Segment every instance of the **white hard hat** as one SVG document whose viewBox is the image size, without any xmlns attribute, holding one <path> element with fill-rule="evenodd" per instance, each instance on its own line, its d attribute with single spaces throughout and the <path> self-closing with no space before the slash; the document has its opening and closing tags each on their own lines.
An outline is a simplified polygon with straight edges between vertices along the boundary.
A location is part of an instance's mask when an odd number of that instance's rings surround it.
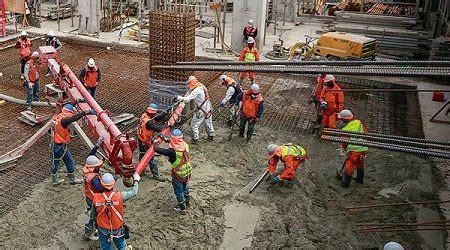
<svg viewBox="0 0 450 250">
<path fill-rule="evenodd" d="M 254 25 L 254 21 L 250 19 L 248 22 L 249 25 Z"/>
<path fill-rule="evenodd" d="M 105 173 L 102 177 L 101 182 L 102 186 L 106 189 L 110 190 L 113 189 L 115 182 L 115 180 L 112 174 L 109 173 Z"/>
<path fill-rule="evenodd" d="M 95 155 L 91 155 L 87 157 L 86 162 L 86 166 L 91 167 L 96 167 L 101 165 L 102 164 L 102 160 L 101 162 Z"/>
<path fill-rule="evenodd" d="M 189 77 L 185 83 L 187 84 L 193 80 L 194 80 L 198 79 L 194 76 L 189 76 Z"/>
<path fill-rule="evenodd" d="M 38 51 L 34 51 L 31 56 L 31 57 L 36 58 L 38 58 L 40 56 Z"/>
<path fill-rule="evenodd" d="M 47 33 L 47 37 L 48 36 L 54 37 L 55 35 L 56 34 L 52 31 L 50 31 Z"/>
<path fill-rule="evenodd" d="M 260 88 L 258 84 L 255 83 L 250 86 L 251 92 L 256 94 L 260 92 Z"/>
<path fill-rule="evenodd" d="M 221 82 L 225 82 L 228 78 L 227 75 L 222 75 L 219 77 L 219 81 Z"/>
<path fill-rule="evenodd" d="M 267 148 L 267 152 L 269 155 L 273 154 L 278 146 L 279 145 L 273 144 L 269 144 Z"/>
<path fill-rule="evenodd" d="M 339 111 L 338 118 L 340 119 L 347 120 L 351 120 L 355 117 L 354 116 L 351 111 L 350 111 L 346 109 L 345 109 L 340 112 Z"/>
<path fill-rule="evenodd" d="M 332 75 L 328 75 L 330 74 L 326 75 L 326 78 L 325 76 L 324 81 L 325 83 L 331 81 L 335 80 L 335 77 Z"/>
<path fill-rule="evenodd" d="M 21 34 L 21 36 L 27 36 L 27 32 L 26 31 L 22 31 Z"/>
<path fill-rule="evenodd" d="M 253 37 L 249 37 L 247 40 L 247 44 L 250 44 L 255 43 L 255 39 Z"/>
<path fill-rule="evenodd" d="M 396 242 L 389 242 L 384 245 L 383 250 L 404 250 L 404 249 L 402 245 Z"/>
<path fill-rule="evenodd" d="M 87 63 L 89 67 L 94 67 L 95 66 L 95 62 L 94 59 L 90 58 L 88 61 L 88 63 Z"/>
</svg>

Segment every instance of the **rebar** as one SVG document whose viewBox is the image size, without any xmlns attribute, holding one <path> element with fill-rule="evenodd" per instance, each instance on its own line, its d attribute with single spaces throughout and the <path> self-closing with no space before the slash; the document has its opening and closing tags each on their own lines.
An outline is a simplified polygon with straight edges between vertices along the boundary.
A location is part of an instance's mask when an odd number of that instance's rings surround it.
<svg viewBox="0 0 450 250">
<path fill-rule="evenodd" d="M 412 205 L 419 205 L 430 204 L 449 203 L 450 201 L 450 200 L 431 200 L 427 201 L 415 201 L 407 202 L 387 203 L 380 204 L 364 205 L 348 207 L 345 207 L 346 210 L 362 209 L 373 208 L 385 207 L 392 206 Z"/>
<path fill-rule="evenodd" d="M 443 141 L 427 139 L 418 138 L 401 136 L 385 134 L 381 133 L 372 132 L 370 133 L 365 133 L 364 135 L 376 136 L 379 137 L 390 138 L 408 141 L 415 142 L 428 143 L 445 145 L 450 146 L 450 142 L 448 141 Z M 328 128 L 324 128 L 324 132 L 327 131 L 340 132 L 344 132 L 344 131 L 337 129 Z M 350 134 L 360 134 L 362 133 L 355 132 L 345 131 L 345 133 Z"/>
<path fill-rule="evenodd" d="M 367 139 L 374 140 L 380 142 L 388 142 L 392 143 L 405 144 L 410 146 L 414 146 L 428 148 L 432 148 L 445 150 L 449 150 L 450 146 L 448 145 L 435 144 L 427 143 L 416 142 L 403 140 L 398 139 L 381 137 L 370 135 L 358 133 L 349 133 L 345 131 L 337 131 L 323 130 L 323 133 L 326 134 L 338 136 L 343 136 L 341 135 L 349 136 L 357 138 Z"/>
<path fill-rule="evenodd" d="M 371 67 L 297 67 L 275 66 L 212 66 L 202 65 L 198 66 L 186 65 L 174 65 L 170 66 L 166 65 L 158 65 L 151 67 L 154 69 L 174 71 L 213 71 L 244 72 L 286 73 L 301 74 L 324 74 L 347 75 L 383 76 L 413 77 L 428 76 L 450 76 L 450 68 L 423 67 L 395 68 Z"/>
<path fill-rule="evenodd" d="M 342 92 L 340 91 L 347 92 L 450 92 L 450 89 L 417 89 L 413 88 L 409 89 L 393 88 L 368 88 L 352 89 L 345 88 L 337 90 L 329 89 L 323 91 L 328 92 Z"/>
<path fill-rule="evenodd" d="M 223 60 L 221 61 L 199 61 L 181 62 L 177 62 L 177 64 L 182 65 L 323 65 L 346 66 L 374 65 L 389 65 L 424 66 L 450 66 L 450 61 L 261 61 L 248 63 L 240 61 L 227 61 Z"/>
<path fill-rule="evenodd" d="M 348 143 L 358 145 L 383 149 L 388 150 L 401 152 L 428 156 L 440 158 L 450 159 L 450 153 L 431 150 L 425 150 L 423 149 L 404 146 L 392 144 L 386 144 L 374 142 L 363 141 L 355 140 L 334 136 L 322 135 L 321 139 L 335 142 L 344 143 Z"/>
<path fill-rule="evenodd" d="M 445 231 L 450 229 L 450 227 L 438 227 L 434 228 L 418 228 L 400 229 L 369 229 L 365 230 L 363 229 L 359 230 L 355 230 L 355 231 L 360 232 L 365 232 L 363 233 L 370 232 L 394 232 L 413 231 Z"/>
</svg>

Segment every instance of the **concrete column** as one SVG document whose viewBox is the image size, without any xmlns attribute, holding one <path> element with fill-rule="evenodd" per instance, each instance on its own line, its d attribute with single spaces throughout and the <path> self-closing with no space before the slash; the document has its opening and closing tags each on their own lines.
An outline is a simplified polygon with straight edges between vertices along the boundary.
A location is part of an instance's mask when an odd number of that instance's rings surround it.
<svg viewBox="0 0 450 250">
<path fill-rule="evenodd" d="M 102 0 L 79 0 L 79 11 L 81 18 L 80 32 L 95 33 L 100 32 L 100 17 L 101 19 L 100 10 L 100 1 Z"/>
<path fill-rule="evenodd" d="M 277 1 L 277 5 L 278 19 L 279 25 L 282 25 L 283 19 L 284 18 L 286 22 L 293 22 L 297 15 L 297 0 L 279 0 Z"/>
<path fill-rule="evenodd" d="M 243 48 L 242 39 L 243 28 L 247 25 L 248 20 L 253 19 L 258 30 L 258 34 L 256 38 L 256 46 L 261 49 L 265 30 L 265 25 L 267 0 L 234 0 L 233 3 L 232 31 L 232 41 L 231 46 L 234 51 L 240 52 Z"/>
</svg>

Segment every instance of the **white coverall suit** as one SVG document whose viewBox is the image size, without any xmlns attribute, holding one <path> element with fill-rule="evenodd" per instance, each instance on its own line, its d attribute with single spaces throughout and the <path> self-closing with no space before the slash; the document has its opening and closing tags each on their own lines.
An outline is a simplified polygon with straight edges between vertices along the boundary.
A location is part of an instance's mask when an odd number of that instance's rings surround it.
<svg viewBox="0 0 450 250">
<path fill-rule="evenodd" d="M 214 130 L 212 120 L 212 106 L 208 96 L 207 98 L 207 91 L 204 85 L 201 84 L 194 89 L 185 97 L 181 96 L 177 96 L 177 99 L 186 103 L 194 100 L 197 106 L 197 110 L 194 114 L 191 121 L 192 135 L 192 140 L 199 140 L 199 129 L 200 125 L 204 122 L 206 131 L 209 136 L 214 136 Z"/>
</svg>

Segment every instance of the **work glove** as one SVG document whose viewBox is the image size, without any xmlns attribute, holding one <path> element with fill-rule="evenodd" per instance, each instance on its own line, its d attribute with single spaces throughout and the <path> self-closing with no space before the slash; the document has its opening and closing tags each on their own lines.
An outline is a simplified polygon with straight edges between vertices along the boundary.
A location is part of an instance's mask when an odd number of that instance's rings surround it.
<svg viewBox="0 0 450 250">
<path fill-rule="evenodd" d="M 134 173 L 133 176 L 133 178 L 135 182 L 139 182 L 141 178 L 139 174 L 138 173 Z"/>
<path fill-rule="evenodd" d="M 97 113 L 92 109 L 87 110 L 85 111 L 85 115 L 97 115 Z"/>
<path fill-rule="evenodd" d="M 100 147 L 102 142 L 103 142 L 104 138 L 103 136 L 99 136 L 99 137 L 96 143 L 96 146 Z"/>
<path fill-rule="evenodd" d="M 86 103 L 87 101 L 83 98 L 79 98 L 75 101 L 78 103 Z"/>
<path fill-rule="evenodd" d="M 327 102 L 323 102 L 320 104 L 320 108 L 324 110 L 327 108 Z"/>
</svg>

